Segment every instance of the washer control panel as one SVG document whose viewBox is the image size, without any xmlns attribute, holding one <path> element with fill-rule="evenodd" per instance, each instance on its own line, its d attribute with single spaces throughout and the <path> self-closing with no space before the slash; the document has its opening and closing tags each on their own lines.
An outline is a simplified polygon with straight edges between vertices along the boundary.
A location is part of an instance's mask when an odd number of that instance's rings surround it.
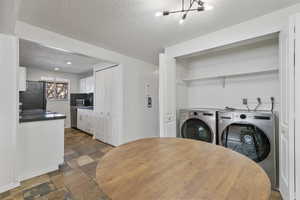
<svg viewBox="0 0 300 200">
<path fill-rule="evenodd" d="M 198 111 L 191 111 L 189 114 L 190 117 L 199 117 L 199 116 L 214 117 L 215 115 L 216 114 L 212 112 Z"/>
<path fill-rule="evenodd" d="M 249 119 L 253 119 L 253 116 L 251 114 L 239 113 L 235 113 L 234 116 L 234 120 L 240 120 L 241 121 Z"/>
<path fill-rule="evenodd" d="M 267 114 L 249 113 L 244 113 L 238 112 L 236 113 L 219 113 L 219 118 L 222 123 L 223 119 L 225 121 L 231 120 L 232 121 L 246 121 L 251 119 L 252 120 L 271 120 L 272 118 L 272 114 Z"/>
</svg>

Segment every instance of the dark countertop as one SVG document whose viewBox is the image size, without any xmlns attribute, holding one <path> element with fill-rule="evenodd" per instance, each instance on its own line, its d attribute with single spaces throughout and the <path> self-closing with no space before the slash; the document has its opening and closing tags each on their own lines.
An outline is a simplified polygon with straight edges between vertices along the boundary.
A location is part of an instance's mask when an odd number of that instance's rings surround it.
<svg viewBox="0 0 300 200">
<path fill-rule="evenodd" d="M 22 123 L 27 122 L 44 121 L 52 120 L 65 119 L 66 117 L 66 115 L 54 112 L 52 112 L 41 110 L 27 110 L 20 113 L 20 115 L 19 122 Z"/>
</svg>

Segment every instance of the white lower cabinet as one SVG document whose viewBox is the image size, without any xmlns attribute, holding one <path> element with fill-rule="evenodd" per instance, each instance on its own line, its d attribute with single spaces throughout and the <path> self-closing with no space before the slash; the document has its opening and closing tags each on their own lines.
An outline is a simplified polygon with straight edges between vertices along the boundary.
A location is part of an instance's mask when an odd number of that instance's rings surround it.
<svg viewBox="0 0 300 200">
<path fill-rule="evenodd" d="M 81 130 L 83 130 L 84 126 L 84 119 L 83 121 L 84 117 L 83 110 L 79 109 L 77 111 L 77 128 Z"/>
<path fill-rule="evenodd" d="M 43 121 L 32 122 L 20 123 L 18 133 L 18 149 L 19 155 L 18 164 L 19 178 L 21 181 L 47 173 L 53 171 L 57 170 L 60 164 L 63 164 L 64 160 L 64 119 L 59 120 L 55 120 Z"/>
<path fill-rule="evenodd" d="M 85 109 L 78 109 L 77 114 L 77 128 L 87 133 L 94 135 L 95 125 L 95 119 L 94 112 L 93 110 Z"/>
</svg>

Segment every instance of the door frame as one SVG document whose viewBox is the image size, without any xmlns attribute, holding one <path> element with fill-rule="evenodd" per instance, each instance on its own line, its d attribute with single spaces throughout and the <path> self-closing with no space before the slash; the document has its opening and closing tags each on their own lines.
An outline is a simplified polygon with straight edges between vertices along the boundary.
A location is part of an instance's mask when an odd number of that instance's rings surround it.
<svg viewBox="0 0 300 200">
<path fill-rule="evenodd" d="M 295 29 L 295 78 L 295 86 L 294 90 L 295 100 L 295 111 L 294 115 L 295 125 L 295 138 L 294 142 L 295 148 L 295 199 L 300 199 L 300 174 L 299 176 L 300 168 L 300 135 L 296 133 L 300 133 L 300 53 L 298 55 L 297 52 L 300 52 L 300 18 L 300 14 L 296 14 L 294 17 Z"/>
<path fill-rule="evenodd" d="M 289 137 L 293 138 L 289 140 L 289 146 L 293 147 L 293 152 L 294 154 L 290 162 L 293 166 L 293 170 L 292 184 L 291 182 L 293 188 L 291 188 L 290 193 L 291 199 L 284 199 L 287 200 L 296 199 L 300 199 L 300 174 L 299 176 L 300 168 L 300 135 L 296 133 L 300 132 L 300 54 L 296 53 L 300 51 L 300 13 L 291 16 L 289 22 L 289 26 L 294 28 L 294 30 L 290 30 L 289 37 L 292 38 L 293 46 L 294 49 L 291 56 L 294 60 L 294 64 L 293 75 L 293 89 L 293 93 L 291 98 L 293 98 L 293 108 L 290 113 L 290 118 L 293 124 L 291 127 L 294 131 Z"/>
</svg>

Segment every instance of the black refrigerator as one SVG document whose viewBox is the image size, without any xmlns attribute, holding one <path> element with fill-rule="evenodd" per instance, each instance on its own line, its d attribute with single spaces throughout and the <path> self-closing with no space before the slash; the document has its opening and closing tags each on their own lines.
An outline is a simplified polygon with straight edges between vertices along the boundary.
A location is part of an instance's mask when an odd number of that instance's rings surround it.
<svg viewBox="0 0 300 200">
<path fill-rule="evenodd" d="M 26 91 L 22 92 L 20 92 L 20 101 L 22 104 L 22 111 L 31 110 L 46 110 L 46 106 L 47 102 L 46 97 L 46 83 L 41 81 L 27 81 L 27 87 Z"/>
</svg>

